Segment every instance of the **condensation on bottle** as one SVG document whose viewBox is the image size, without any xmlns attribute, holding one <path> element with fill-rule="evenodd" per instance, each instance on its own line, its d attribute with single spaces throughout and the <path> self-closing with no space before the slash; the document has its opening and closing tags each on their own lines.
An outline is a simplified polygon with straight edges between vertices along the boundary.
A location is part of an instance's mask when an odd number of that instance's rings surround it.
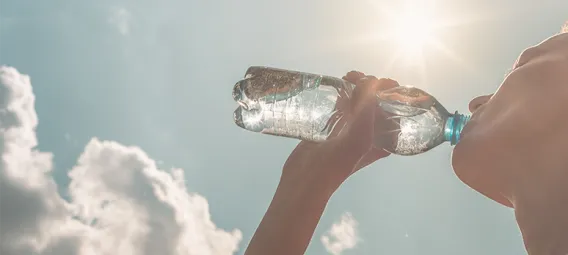
<svg viewBox="0 0 568 255">
<path fill-rule="evenodd" d="M 267 67 L 253 66 L 247 70 L 244 78 L 236 83 L 233 89 L 233 98 L 239 105 L 234 114 L 234 121 L 239 127 L 255 132 L 310 141 L 320 142 L 338 134 L 344 129 L 349 108 L 351 95 L 355 85 L 338 78 L 327 76 Z M 448 140 L 452 145 L 458 142 L 461 130 L 470 117 L 456 113 L 450 114 L 434 97 L 415 87 L 401 86 L 377 93 L 377 109 L 382 111 L 389 117 L 376 124 L 374 146 L 395 154 L 404 155 L 413 155 L 425 152 Z"/>
</svg>

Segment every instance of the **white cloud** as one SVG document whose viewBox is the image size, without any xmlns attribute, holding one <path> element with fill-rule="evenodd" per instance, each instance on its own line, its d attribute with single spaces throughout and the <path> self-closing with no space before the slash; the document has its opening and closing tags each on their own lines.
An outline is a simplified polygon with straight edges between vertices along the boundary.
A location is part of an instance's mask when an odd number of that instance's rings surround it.
<svg viewBox="0 0 568 255">
<path fill-rule="evenodd" d="M 131 25 L 132 19 L 132 14 L 126 9 L 122 7 L 116 7 L 111 9 L 109 19 L 108 17 L 108 22 L 116 27 L 117 30 L 123 35 L 128 35 L 130 32 Z"/>
<path fill-rule="evenodd" d="M 357 234 L 357 230 L 356 230 L 358 223 L 349 212 L 345 212 L 342 216 L 339 222 L 334 223 L 329 231 L 328 231 L 321 237 L 321 241 L 328 252 L 334 255 L 339 255 L 345 250 L 349 249 L 353 249 L 360 240 Z"/>
<path fill-rule="evenodd" d="M 140 148 L 124 146 L 115 142 L 92 139 L 85 148 L 76 165 L 69 173 L 71 181 L 69 189 L 70 202 L 63 200 L 57 192 L 57 187 L 50 174 L 52 167 L 52 155 L 35 149 L 37 142 L 35 131 L 38 121 L 34 106 L 34 97 L 29 77 L 10 67 L 0 67 L 0 154 L 2 158 L 0 166 L 0 255 L 27 254 L 59 255 L 152 254 L 219 255 L 234 254 L 242 237 L 240 230 L 228 232 L 218 228 L 211 220 L 207 200 L 202 196 L 188 192 L 185 185 L 183 172 L 180 168 L 167 171 L 158 169 L 155 162 L 146 155 Z"/>
</svg>

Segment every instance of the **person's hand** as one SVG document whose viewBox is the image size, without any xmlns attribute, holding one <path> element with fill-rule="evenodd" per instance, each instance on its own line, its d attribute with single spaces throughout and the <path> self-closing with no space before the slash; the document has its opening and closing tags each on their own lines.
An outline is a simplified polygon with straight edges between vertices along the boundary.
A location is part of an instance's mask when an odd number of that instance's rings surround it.
<svg viewBox="0 0 568 255">
<path fill-rule="evenodd" d="M 376 93 L 381 90 L 398 86 L 396 81 L 385 79 L 380 79 L 357 72 L 350 72 L 343 78 L 356 85 L 350 99 L 345 101 L 340 97 L 335 106 L 337 110 L 343 113 L 326 141 L 318 143 L 302 141 L 295 149 L 286 161 L 280 181 L 272 201 L 267 211 L 249 244 L 244 254 L 251 255 L 271 254 L 278 255 L 297 255 L 304 254 L 326 205 L 334 192 L 350 175 L 367 165 L 390 154 L 380 148 L 375 148 L 372 144 L 382 144 L 382 140 L 377 142 L 374 136 L 375 132 L 380 133 L 389 129 L 384 126 L 393 121 L 386 121 L 386 116 L 377 105 Z"/>
<path fill-rule="evenodd" d="M 351 175 L 360 169 L 379 159 L 390 155 L 384 149 L 375 147 L 375 132 L 386 131 L 387 115 L 377 106 L 376 92 L 399 86 L 396 81 L 388 79 L 378 79 L 372 76 L 367 76 L 363 73 L 352 71 L 347 74 L 344 79 L 356 85 L 348 105 L 338 106 L 338 108 L 344 108 L 345 113 L 343 117 L 344 125 L 338 125 L 342 132 L 333 132 L 331 137 L 326 141 L 318 143 L 302 141 L 290 155 L 284 166 L 282 180 L 290 180 L 294 182 L 307 180 L 324 188 L 328 188 L 331 193 Z"/>
</svg>

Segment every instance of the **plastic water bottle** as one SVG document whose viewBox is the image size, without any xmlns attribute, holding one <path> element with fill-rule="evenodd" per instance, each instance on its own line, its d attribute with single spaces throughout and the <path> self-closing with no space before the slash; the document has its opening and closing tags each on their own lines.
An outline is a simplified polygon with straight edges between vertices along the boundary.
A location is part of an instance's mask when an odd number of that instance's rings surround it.
<svg viewBox="0 0 568 255">
<path fill-rule="evenodd" d="M 236 83 L 233 90 L 233 98 L 240 106 L 234 111 L 234 121 L 240 127 L 250 131 L 317 142 L 323 141 L 340 132 L 345 126 L 345 112 L 355 85 L 341 79 L 333 77 L 267 67 L 253 66 L 247 70 L 244 79 Z M 381 107 L 389 116 L 386 123 L 382 123 L 375 133 L 375 146 L 397 155 L 413 155 L 425 152 L 445 142 L 450 142 L 453 146 L 459 141 L 461 132 L 470 117 L 456 112 L 451 114 L 431 95 L 415 87 L 401 86 L 377 93 L 377 107 Z"/>
</svg>

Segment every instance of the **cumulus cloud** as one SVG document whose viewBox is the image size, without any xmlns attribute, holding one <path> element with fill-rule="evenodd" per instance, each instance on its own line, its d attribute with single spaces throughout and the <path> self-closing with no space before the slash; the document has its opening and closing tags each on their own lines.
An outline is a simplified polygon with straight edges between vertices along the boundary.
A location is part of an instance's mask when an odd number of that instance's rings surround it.
<svg viewBox="0 0 568 255">
<path fill-rule="evenodd" d="M 226 231 L 216 227 L 210 216 L 207 200 L 198 194 L 189 193 L 184 182 L 184 175 L 182 169 L 160 170 L 149 156 L 139 148 L 126 146 L 110 141 L 104 141 L 94 138 L 87 144 L 75 167 L 70 170 L 69 201 L 62 199 L 57 190 L 57 186 L 50 174 L 52 167 L 52 154 L 36 150 L 37 142 L 35 131 L 38 121 L 34 106 L 34 96 L 29 77 L 21 74 L 14 68 L 2 66 L 0 70 L 0 205 L 0 254 L 6 255 L 25 254 L 63 255 L 148 254 L 221 255 L 235 254 L 242 236 L 239 230 Z"/>
<path fill-rule="evenodd" d="M 330 230 L 329 230 L 321 237 L 321 241 L 328 252 L 334 255 L 339 255 L 345 250 L 349 249 L 353 249 L 360 240 L 357 234 L 357 230 L 356 230 L 358 223 L 349 212 L 345 212 L 341 217 L 340 221 L 333 224 Z"/>
<path fill-rule="evenodd" d="M 109 23 L 115 26 L 118 31 L 123 35 L 128 35 L 130 32 L 131 25 L 132 19 L 132 14 L 126 9 L 122 7 L 116 7 L 111 9 L 110 14 L 108 20 Z"/>
</svg>

